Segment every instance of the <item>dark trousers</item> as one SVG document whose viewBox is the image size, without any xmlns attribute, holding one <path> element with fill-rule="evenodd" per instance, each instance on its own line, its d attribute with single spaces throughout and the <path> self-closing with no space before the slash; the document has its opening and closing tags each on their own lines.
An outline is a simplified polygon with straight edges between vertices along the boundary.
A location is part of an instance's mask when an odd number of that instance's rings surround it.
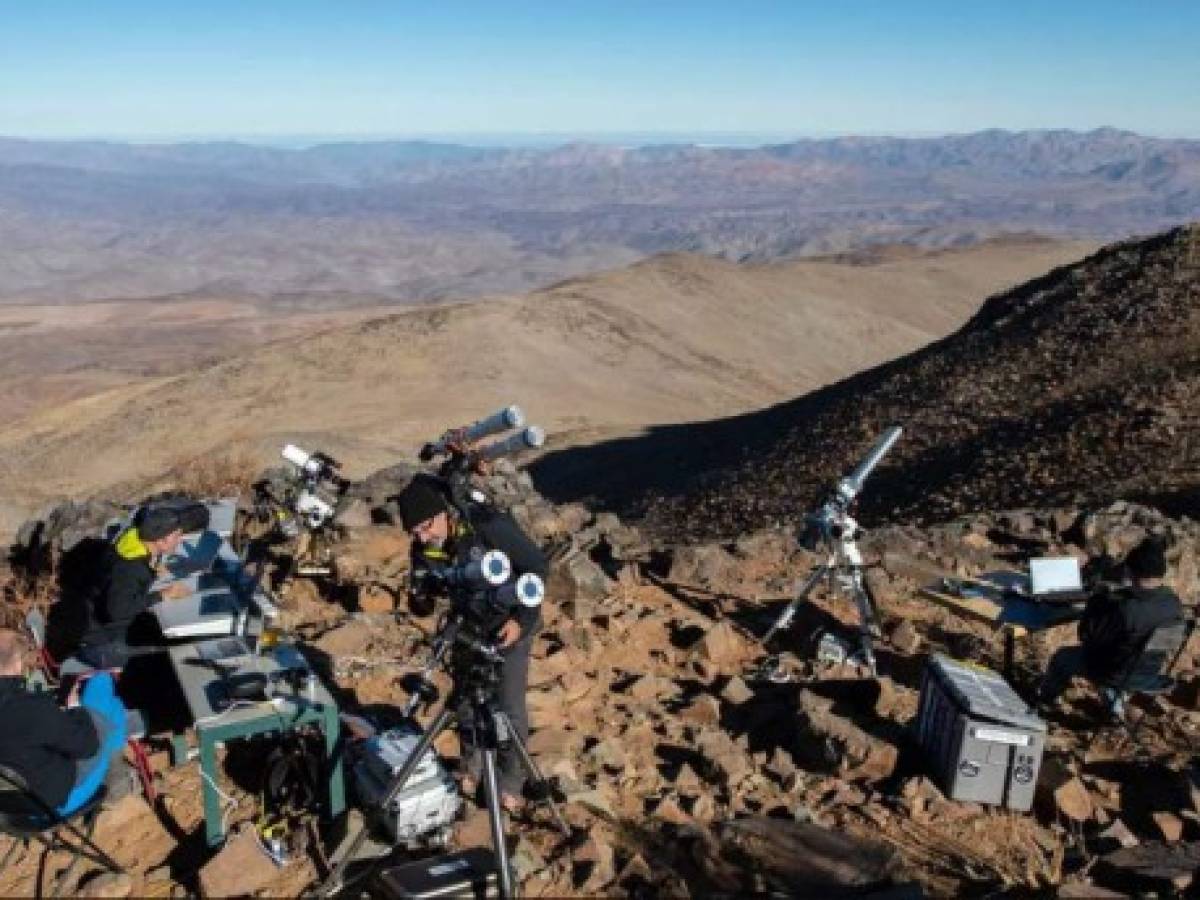
<svg viewBox="0 0 1200 900">
<path fill-rule="evenodd" d="M 1053 655 L 1040 685 L 1038 698 L 1041 703 L 1053 703 L 1066 688 L 1073 677 L 1085 675 L 1086 665 L 1082 644 L 1060 647 Z"/>
<path fill-rule="evenodd" d="M 1073 645 L 1063 647 L 1056 651 L 1052 657 L 1039 689 L 1038 701 L 1043 704 L 1052 704 L 1067 687 L 1073 677 L 1087 677 L 1095 683 L 1106 706 L 1113 712 L 1117 712 L 1123 708 L 1120 692 L 1115 688 L 1098 682 L 1089 676 L 1083 645 Z"/>
<path fill-rule="evenodd" d="M 524 636 L 504 653 L 504 660 L 500 667 L 500 680 L 496 697 L 499 710 L 505 713 L 515 733 L 523 742 L 528 739 L 529 725 L 526 699 L 531 646 L 536 629 L 532 629 L 530 634 Z M 466 773 L 477 780 L 482 776 L 482 759 L 476 738 L 477 730 L 472 708 L 469 702 L 460 702 L 458 709 L 463 766 Z M 519 796 L 523 788 L 526 775 L 518 752 L 511 742 L 498 754 L 498 779 L 502 792 Z"/>
<path fill-rule="evenodd" d="M 107 643 L 81 646 L 76 655 L 81 661 L 96 669 L 124 669 L 133 658 L 162 652 L 164 648 L 159 646 L 132 646 L 119 638 Z"/>
</svg>

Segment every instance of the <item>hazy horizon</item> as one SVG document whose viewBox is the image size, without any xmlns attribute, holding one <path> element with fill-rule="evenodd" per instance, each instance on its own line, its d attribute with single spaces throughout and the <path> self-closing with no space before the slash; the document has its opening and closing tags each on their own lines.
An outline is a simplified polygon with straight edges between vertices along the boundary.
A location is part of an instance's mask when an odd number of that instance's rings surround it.
<svg viewBox="0 0 1200 900">
<path fill-rule="evenodd" d="M 0 132 L 0 139 L 55 143 L 103 142 L 136 145 L 160 145 L 202 143 L 236 143 L 280 149 L 299 149 L 326 144 L 349 143 L 423 143 L 495 148 L 549 148 L 576 143 L 637 147 L 673 144 L 736 148 L 754 148 L 804 141 L 834 140 L 845 138 L 874 138 L 918 140 L 971 135 L 997 131 L 1018 134 L 1062 131 L 1080 134 L 1108 130 L 1127 132 L 1146 138 L 1165 140 L 1200 140 L 1200 134 L 1151 133 L 1109 125 L 1099 125 L 1093 128 L 1032 128 L 1022 129 L 995 127 L 956 131 L 906 132 L 785 131 L 775 132 L 589 132 L 471 132 L 324 133 L 274 134 L 269 133 L 155 134 L 102 133 L 72 136 L 62 136 Z"/>
</svg>

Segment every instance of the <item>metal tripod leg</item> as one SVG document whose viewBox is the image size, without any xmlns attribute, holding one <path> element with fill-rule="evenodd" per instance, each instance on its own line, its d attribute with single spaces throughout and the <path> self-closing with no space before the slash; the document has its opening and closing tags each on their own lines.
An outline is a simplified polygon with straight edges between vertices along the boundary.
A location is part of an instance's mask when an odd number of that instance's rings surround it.
<svg viewBox="0 0 1200 900">
<path fill-rule="evenodd" d="M 496 749 L 493 743 L 483 750 L 483 783 L 493 845 L 495 852 L 500 884 L 500 897 L 505 898 L 513 898 L 513 879 L 505 840 L 503 814 L 500 802 L 499 788 L 496 773 Z"/>
<path fill-rule="evenodd" d="M 873 677 L 877 675 L 876 665 L 873 650 L 873 640 L 878 630 L 875 618 L 874 608 L 859 571 L 854 573 L 852 580 L 854 599 L 859 613 L 860 651 Z"/>
<path fill-rule="evenodd" d="M 447 726 L 452 717 L 451 700 L 447 700 L 419 741 L 397 774 L 379 806 L 386 809 L 405 787 L 407 782 L 437 737 Z M 365 821 L 355 837 L 346 848 L 341 858 L 325 880 L 317 889 L 316 894 L 323 897 L 334 896 L 348 886 L 344 881 L 345 872 L 369 834 Z M 378 860 L 354 880 L 363 880 L 373 874 L 377 865 Z"/>
<path fill-rule="evenodd" d="M 823 577 L 827 576 L 831 571 L 829 562 L 816 567 L 798 591 L 795 597 L 788 605 L 763 638 L 761 644 L 766 648 L 777 632 L 788 629 L 800 604 L 805 601 L 807 597 Z"/>
<path fill-rule="evenodd" d="M 510 740 L 515 748 L 523 766 L 529 776 L 539 787 L 544 793 L 544 798 L 561 833 L 566 837 L 570 837 L 570 830 L 554 797 L 548 781 L 530 754 L 524 741 L 512 726 L 511 720 L 506 713 L 499 711 L 496 716 L 503 718 L 503 723 Z"/>
</svg>

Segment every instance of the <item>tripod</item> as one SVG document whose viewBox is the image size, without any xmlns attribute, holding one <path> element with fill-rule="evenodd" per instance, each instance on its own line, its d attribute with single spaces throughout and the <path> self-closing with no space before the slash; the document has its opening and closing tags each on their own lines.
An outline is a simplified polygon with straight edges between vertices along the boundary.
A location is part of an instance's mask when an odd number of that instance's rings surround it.
<svg viewBox="0 0 1200 900">
<path fill-rule="evenodd" d="M 831 590 L 843 590 L 850 594 L 857 608 L 859 619 L 859 656 L 873 676 L 877 675 L 872 642 L 879 634 L 873 602 L 863 576 L 863 559 L 855 541 L 862 531 L 850 513 L 850 509 L 870 474 L 903 433 L 901 427 L 893 426 L 886 430 L 859 464 L 846 476 L 839 480 L 834 490 L 818 509 L 806 517 L 804 535 L 800 543 L 808 549 L 822 553 L 826 561 L 816 567 L 761 642 L 766 646 L 777 632 L 788 627 L 800 605 L 823 579 L 828 579 Z M 770 656 L 763 667 L 768 676 L 778 668 L 778 659 Z"/>
<path fill-rule="evenodd" d="M 540 799 L 546 801 L 562 834 L 569 837 L 569 830 L 555 802 L 549 785 L 506 713 L 499 708 L 496 700 L 502 656 L 497 649 L 462 634 L 462 620 L 456 618 L 448 624 L 434 641 L 434 653 L 428 665 L 417 676 L 411 697 L 404 709 L 406 718 L 412 718 L 419 707 L 436 701 L 438 692 L 428 676 L 452 647 L 459 649 L 463 672 L 462 685 L 458 683 L 392 781 L 378 807 L 385 809 L 403 791 L 409 779 L 438 736 L 459 717 L 458 709 L 465 703 L 470 708 L 476 748 L 482 755 L 482 781 L 499 878 L 500 895 L 505 898 L 514 897 L 514 887 L 505 838 L 496 766 L 497 752 L 510 744 L 515 750 Z M 346 889 L 345 872 L 368 835 L 365 823 L 316 894 L 326 898 Z M 380 857 L 350 883 L 362 882 L 372 875 L 385 857 Z"/>
<path fill-rule="evenodd" d="M 821 523 L 831 523 L 829 527 L 821 527 L 816 546 L 824 555 L 824 562 L 818 564 L 761 641 L 766 647 L 777 633 L 789 627 L 799 607 L 822 581 L 827 581 L 831 592 L 847 592 L 856 604 L 859 620 L 859 647 L 858 656 L 874 677 L 877 673 L 872 640 L 880 635 L 873 602 L 863 576 L 863 558 L 855 539 L 860 532 L 856 521 L 840 508 L 827 509 L 821 519 Z M 776 659 L 768 658 L 765 669 L 775 669 Z"/>
</svg>

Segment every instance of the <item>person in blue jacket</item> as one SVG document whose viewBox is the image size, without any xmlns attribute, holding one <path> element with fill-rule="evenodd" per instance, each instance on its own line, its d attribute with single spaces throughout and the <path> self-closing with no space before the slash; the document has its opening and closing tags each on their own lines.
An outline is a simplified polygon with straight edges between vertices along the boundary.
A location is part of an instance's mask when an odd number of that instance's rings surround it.
<svg viewBox="0 0 1200 900">
<path fill-rule="evenodd" d="M 20 774 L 31 792 L 62 816 L 68 816 L 92 799 L 107 777 L 111 783 L 119 783 L 114 763 L 124 769 L 120 755 L 126 739 L 126 711 L 114 692 L 112 676 L 104 672 L 89 678 L 78 693 L 79 706 L 67 710 L 60 707 L 49 692 L 29 690 L 25 677 L 25 662 L 30 651 L 19 632 L 0 629 L 0 723 L 0 764 Z"/>
</svg>

